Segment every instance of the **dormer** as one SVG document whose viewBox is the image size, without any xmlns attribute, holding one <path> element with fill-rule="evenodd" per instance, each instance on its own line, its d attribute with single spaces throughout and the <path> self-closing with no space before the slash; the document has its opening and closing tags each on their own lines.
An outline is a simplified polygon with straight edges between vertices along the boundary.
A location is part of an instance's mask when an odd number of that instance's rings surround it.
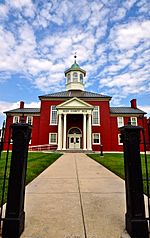
<svg viewBox="0 0 150 238">
<path fill-rule="evenodd" d="M 65 71 L 66 81 L 66 89 L 67 91 L 72 90 L 79 90 L 84 91 L 84 86 L 83 79 L 86 75 L 86 71 L 80 68 L 80 67 L 76 62 L 76 56 L 74 56 L 75 60 L 73 65 L 68 69 Z"/>
</svg>

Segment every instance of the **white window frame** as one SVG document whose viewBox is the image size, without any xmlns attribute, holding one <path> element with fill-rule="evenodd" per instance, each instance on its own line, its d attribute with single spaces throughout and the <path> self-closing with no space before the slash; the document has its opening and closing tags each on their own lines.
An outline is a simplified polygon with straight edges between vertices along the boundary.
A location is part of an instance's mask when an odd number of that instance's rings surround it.
<svg viewBox="0 0 150 238">
<path fill-rule="evenodd" d="M 27 116 L 26 120 L 26 124 L 27 123 L 31 125 L 33 124 L 33 116 Z M 29 123 L 29 118 L 31 118 L 31 123 Z"/>
<path fill-rule="evenodd" d="M 79 82 L 78 81 L 78 73 L 77 72 L 73 72 L 73 83 Z M 76 76 L 75 77 L 75 75 L 76 75 Z"/>
<path fill-rule="evenodd" d="M 92 115 L 92 125 L 95 126 L 99 126 L 100 124 L 100 111 L 99 106 L 94 106 L 94 109 L 93 108 Z M 98 123 L 96 124 L 93 122 L 94 118 L 94 112 L 96 112 L 97 111 L 98 115 Z M 98 110 L 94 110 L 96 107 L 97 109 Z"/>
<path fill-rule="evenodd" d="M 83 74 L 80 73 L 80 82 L 83 83 Z"/>
<path fill-rule="evenodd" d="M 53 144 L 56 145 L 57 143 L 57 133 L 49 133 L 49 144 Z M 55 135 L 56 137 L 56 141 L 55 142 L 51 142 L 52 137 L 50 136 Z"/>
<path fill-rule="evenodd" d="M 68 73 L 67 78 L 67 83 L 71 83 L 71 75 L 72 74 Z"/>
<path fill-rule="evenodd" d="M 124 117 L 117 117 L 117 122 L 118 128 L 121 127 L 125 126 L 124 125 Z"/>
<path fill-rule="evenodd" d="M 93 133 L 92 136 L 92 144 L 95 145 L 100 145 L 101 144 L 101 140 L 100 133 Z M 97 135 L 98 135 L 99 139 L 98 137 L 99 141 L 98 143 L 94 143 L 94 136 Z"/>
<path fill-rule="evenodd" d="M 52 105 L 51 107 L 50 114 L 50 125 L 57 125 L 57 109 L 53 110 L 53 107 L 56 107 L 56 105 Z M 56 123 L 53 123 L 52 120 L 52 115 L 55 110 L 56 114 Z"/>
<path fill-rule="evenodd" d="M 131 122 L 131 125 L 135 126 L 139 125 L 137 123 L 137 117 L 132 117 L 130 118 Z M 132 120 L 135 119 L 135 121 Z"/>
<path fill-rule="evenodd" d="M 123 142 L 121 142 L 121 134 L 118 134 L 118 145 L 123 145 Z"/>
<path fill-rule="evenodd" d="M 18 116 L 13 116 L 13 123 L 19 123 L 20 117 Z M 17 121 L 16 119 L 17 117 Z"/>
</svg>

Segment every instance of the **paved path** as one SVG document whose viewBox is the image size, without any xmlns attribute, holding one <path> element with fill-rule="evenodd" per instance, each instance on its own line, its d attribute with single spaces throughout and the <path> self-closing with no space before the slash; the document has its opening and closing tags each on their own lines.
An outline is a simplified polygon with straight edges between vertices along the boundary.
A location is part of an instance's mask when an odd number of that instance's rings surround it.
<svg viewBox="0 0 150 238">
<path fill-rule="evenodd" d="M 25 206 L 26 216 L 26 221 L 25 230 L 21 237 L 22 238 L 119 238 L 124 229 L 125 198 L 124 189 L 124 181 L 85 155 L 80 153 L 68 153 L 65 154 L 28 185 L 26 191 L 26 202 Z"/>
</svg>

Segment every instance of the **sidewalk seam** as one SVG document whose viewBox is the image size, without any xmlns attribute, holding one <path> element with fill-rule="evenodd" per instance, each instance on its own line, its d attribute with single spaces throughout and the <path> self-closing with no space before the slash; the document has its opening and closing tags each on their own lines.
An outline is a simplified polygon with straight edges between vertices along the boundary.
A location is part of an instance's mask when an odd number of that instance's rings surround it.
<svg viewBox="0 0 150 238">
<path fill-rule="evenodd" d="M 75 165 L 76 169 L 77 181 L 79 193 L 79 196 L 81 208 L 82 217 L 83 223 L 84 232 L 85 238 L 87 238 L 86 226 L 85 223 L 84 214 L 82 200 L 81 192 L 80 187 L 79 178 L 77 164 L 76 157 L 75 160 Z"/>
</svg>

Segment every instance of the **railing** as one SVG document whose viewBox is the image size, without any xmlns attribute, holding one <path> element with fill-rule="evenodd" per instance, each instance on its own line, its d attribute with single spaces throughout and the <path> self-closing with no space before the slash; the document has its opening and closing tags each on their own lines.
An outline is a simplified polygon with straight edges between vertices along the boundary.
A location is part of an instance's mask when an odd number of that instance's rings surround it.
<svg viewBox="0 0 150 238">
<path fill-rule="evenodd" d="M 41 145 L 29 146 L 29 151 L 53 151 L 57 150 L 57 145 L 45 144 L 43 145 Z"/>
</svg>

